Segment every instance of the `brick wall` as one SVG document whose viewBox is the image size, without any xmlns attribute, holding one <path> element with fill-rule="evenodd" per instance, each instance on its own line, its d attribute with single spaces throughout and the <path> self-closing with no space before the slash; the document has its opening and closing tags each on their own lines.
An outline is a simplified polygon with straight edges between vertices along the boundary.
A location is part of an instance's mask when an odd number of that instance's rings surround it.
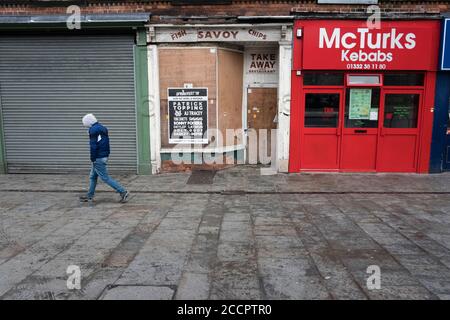
<svg viewBox="0 0 450 320">
<path fill-rule="evenodd" d="M 82 6 L 83 13 L 118 13 L 151 12 L 155 21 L 161 20 L 161 17 L 168 16 L 197 16 L 201 15 L 210 16 L 233 16 L 246 15 L 250 16 L 254 15 L 258 16 L 277 15 L 288 15 L 294 12 L 300 13 L 313 12 L 323 12 L 342 13 L 361 12 L 367 7 L 363 5 L 319 5 L 314 1 L 233 1 L 232 5 L 174 6 L 166 1 L 131 1 L 127 1 L 110 3 L 106 2 L 101 3 L 91 2 L 86 6 Z M 383 1 L 379 4 L 383 11 L 390 12 L 437 13 L 450 11 L 450 3 L 447 1 Z M 7 0 L 0 5 L 0 14 L 8 15 L 31 14 L 65 14 L 66 9 L 66 5 L 56 6 L 50 6 L 27 4 L 4 4 L 13 2 Z"/>
</svg>

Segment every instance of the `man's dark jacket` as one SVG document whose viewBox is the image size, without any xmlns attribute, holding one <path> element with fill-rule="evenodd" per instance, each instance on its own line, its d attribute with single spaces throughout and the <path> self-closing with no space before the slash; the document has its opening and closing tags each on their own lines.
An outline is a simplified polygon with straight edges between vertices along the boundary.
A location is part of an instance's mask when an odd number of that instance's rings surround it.
<svg viewBox="0 0 450 320">
<path fill-rule="evenodd" d="M 109 142 L 108 129 L 104 126 L 97 122 L 91 126 L 89 130 L 90 142 L 90 157 L 92 162 L 95 162 L 97 158 L 101 158 L 108 157 L 110 153 L 110 147 Z"/>
</svg>

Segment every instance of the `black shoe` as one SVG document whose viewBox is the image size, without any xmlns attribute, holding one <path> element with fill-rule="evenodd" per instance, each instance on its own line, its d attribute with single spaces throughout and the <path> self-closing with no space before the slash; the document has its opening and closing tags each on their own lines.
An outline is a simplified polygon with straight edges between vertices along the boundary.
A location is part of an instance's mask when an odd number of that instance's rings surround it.
<svg viewBox="0 0 450 320">
<path fill-rule="evenodd" d="M 127 191 L 124 192 L 119 195 L 121 196 L 120 203 L 126 203 L 128 200 L 129 196 L 129 192 Z"/>
<path fill-rule="evenodd" d="M 82 196 L 80 196 L 79 199 L 81 202 L 88 202 L 93 200 L 93 197 L 90 197 L 86 195 Z"/>
</svg>

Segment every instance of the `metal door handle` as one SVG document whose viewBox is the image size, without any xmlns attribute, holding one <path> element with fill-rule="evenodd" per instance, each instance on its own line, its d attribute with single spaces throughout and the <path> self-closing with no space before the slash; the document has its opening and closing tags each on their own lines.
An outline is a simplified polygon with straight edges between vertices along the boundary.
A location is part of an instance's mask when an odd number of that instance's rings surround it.
<svg viewBox="0 0 450 320">
<path fill-rule="evenodd" d="M 367 130 L 361 130 L 358 129 L 354 130 L 354 133 L 367 133 Z"/>
</svg>

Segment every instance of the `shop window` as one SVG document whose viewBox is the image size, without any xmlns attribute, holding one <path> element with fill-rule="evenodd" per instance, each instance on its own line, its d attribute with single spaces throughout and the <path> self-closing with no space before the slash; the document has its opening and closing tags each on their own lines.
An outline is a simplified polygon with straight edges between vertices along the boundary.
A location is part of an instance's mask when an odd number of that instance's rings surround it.
<svg viewBox="0 0 450 320">
<path fill-rule="evenodd" d="M 384 128 L 417 128 L 418 114 L 419 102 L 420 94 L 385 94 Z"/>
<path fill-rule="evenodd" d="M 305 86 L 344 86 L 344 74 L 337 72 L 305 72 L 303 80 Z"/>
<path fill-rule="evenodd" d="M 424 74 L 422 73 L 408 73 L 400 74 L 394 73 L 396 74 L 385 74 L 384 77 L 384 85 L 387 86 L 423 86 L 424 84 Z"/>
<path fill-rule="evenodd" d="M 345 128 L 374 128 L 378 127 L 378 119 L 380 100 L 380 88 L 350 88 L 346 90 L 345 122 Z"/>
<path fill-rule="evenodd" d="M 339 112 L 340 94 L 307 93 L 305 96 L 305 127 L 320 127 L 322 128 L 327 127 L 332 128 L 336 128 L 338 123 Z"/>
</svg>

